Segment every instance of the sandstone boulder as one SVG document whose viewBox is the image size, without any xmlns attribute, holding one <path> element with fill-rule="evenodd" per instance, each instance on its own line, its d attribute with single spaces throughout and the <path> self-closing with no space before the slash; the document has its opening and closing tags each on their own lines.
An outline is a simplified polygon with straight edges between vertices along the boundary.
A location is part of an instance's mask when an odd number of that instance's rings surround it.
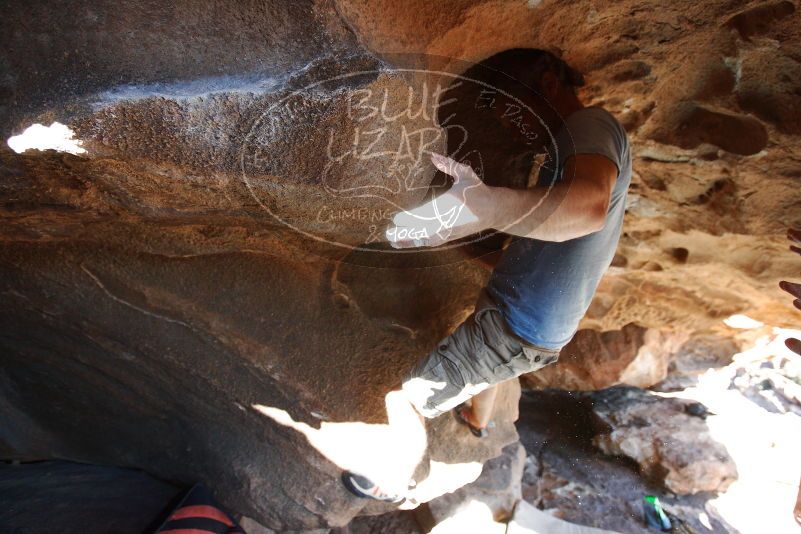
<svg viewBox="0 0 801 534">
<path fill-rule="evenodd" d="M 547 388 L 556 388 L 574 391 L 598 390 L 621 384 L 646 388 L 658 383 L 666 377 L 672 354 L 679 348 L 687 334 L 664 332 L 628 324 L 620 330 L 601 332 L 590 330 L 580 330 L 562 351 L 557 362 L 534 373 L 522 376 L 522 383 L 527 387 L 538 389 Z"/>
<path fill-rule="evenodd" d="M 725 1 L 656 3 L 460 1 L 450 4 L 319 0 L 248 2 L 65 2 L 52 6 L 17 0 L 7 2 L 0 28 L 0 129 L 4 140 L 35 124 L 63 123 L 83 142 L 83 154 L 0 148 L 0 353 L 0 450 L 3 456 L 57 458 L 138 468 L 180 485 L 200 481 L 219 492 L 222 503 L 274 530 L 314 529 L 346 524 L 354 515 L 387 511 L 349 496 L 338 481 L 343 450 L 318 449 L 320 436 L 387 428 L 386 396 L 407 369 L 466 316 L 487 276 L 458 250 L 388 256 L 372 239 L 393 211 L 419 202 L 434 179 L 434 169 L 418 158 L 397 162 L 382 153 L 427 147 L 433 116 L 402 114 L 378 140 L 374 115 L 351 117 L 355 97 L 386 95 L 389 111 L 423 101 L 418 89 L 501 50 L 517 46 L 556 49 L 589 79 L 581 94 L 587 104 L 605 106 L 625 124 L 633 140 L 635 172 L 618 259 L 604 279 L 582 327 L 602 331 L 641 328 L 692 331 L 712 327 L 733 314 L 745 312 L 768 324 L 789 325 L 801 321 L 775 283 L 798 272 L 782 236 L 786 226 L 801 226 L 797 200 L 798 136 L 793 113 L 778 113 L 797 101 L 797 80 L 789 72 L 797 58 L 800 12 L 782 1 L 766 11 Z M 430 495 L 457 489 L 516 438 L 516 385 L 509 385 L 498 414 L 499 429 L 488 443 L 475 444 L 447 419 L 430 423 L 417 481 L 432 480 Z M 640 385 L 654 379 L 636 365 L 635 332 L 626 333 L 621 353 L 597 351 L 611 361 L 603 385 L 635 370 Z M 556 380 L 596 388 L 579 363 Z M 374 144 L 378 158 L 356 159 L 347 148 Z M 411 65 L 436 72 L 409 76 Z"/>
<path fill-rule="evenodd" d="M 460 509 L 471 503 L 477 502 L 482 503 L 492 512 L 492 518 L 498 522 L 504 522 L 511 517 L 517 503 L 521 498 L 521 484 L 526 455 L 525 450 L 520 443 L 514 443 L 504 448 L 502 455 L 485 463 L 481 475 L 473 482 L 451 493 L 442 496 L 428 503 L 427 509 L 434 524 L 438 524 L 449 517 L 459 513 Z"/>
<path fill-rule="evenodd" d="M 606 454 L 625 456 L 637 462 L 644 475 L 662 481 L 667 489 L 678 494 L 691 494 L 703 491 L 723 492 L 737 477 L 737 468 L 724 447 L 712 438 L 704 421 L 704 409 L 696 402 L 673 398 L 662 398 L 635 388 L 617 387 L 593 394 L 593 412 L 603 430 L 593 438 L 593 443 Z"/>
<path fill-rule="evenodd" d="M 549 516 L 562 519 L 572 524 L 621 532 L 640 532 L 645 530 L 643 518 L 643 495 L 656 495 L 672 516 L 674 522 L 691 531 L 725 534 L 735 529 L 716 509 L 715 494 L 707 492 L 685 495 L 672 494 L 660 481 L 642 476 L 636 463 L 627 458 L 606 455 L 593 445 L 595 430 L 593 425 L 592 404 L 588 395 L 549 390 L 525 392 L 521 400 L 521 419 L 518 425 L 521 440 L 528 453 L 523 479 L 523 500 Z"/>
</svg>

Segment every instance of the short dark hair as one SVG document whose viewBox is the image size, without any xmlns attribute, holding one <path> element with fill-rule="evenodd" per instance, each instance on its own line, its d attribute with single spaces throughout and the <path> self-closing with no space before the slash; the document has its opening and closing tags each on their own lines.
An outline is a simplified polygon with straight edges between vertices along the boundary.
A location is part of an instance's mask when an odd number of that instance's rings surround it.
<svg viewBox="0 0 801 534">
<path fill-rule="evenodd" d="M 570 66 L 563 60 L 555 54 L 545 50 L 529 48 L 514 48 L 498 53 L 480 62 L 480 65 L 501 73 L 501 76 L 493 76 L 496 82 L 501 83 L 503 75 L 517 80 L 533 88 L 538 87 L 540 78 L 547 72 L 552 72 L 563 85 L 572 88 L 584 86 L 585 82 L 582 74 Z"/>
</svg>

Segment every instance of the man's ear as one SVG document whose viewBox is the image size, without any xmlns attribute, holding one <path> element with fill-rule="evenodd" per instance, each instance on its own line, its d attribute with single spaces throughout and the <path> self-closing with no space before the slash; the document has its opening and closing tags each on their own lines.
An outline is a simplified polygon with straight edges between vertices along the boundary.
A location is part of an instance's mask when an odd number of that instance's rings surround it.
<svg viewBox="0 0 801 534">
<path fill-rule="evenodd" d="M 559 89 L 559 85 L 560 83 L 556 75 L 552 71 L 547 71 L 542 74 L 541 81 L 541 86 L 544 94 L 543 95 L 546 99 L 551 100 L 557 96 Z"/>
</svg>

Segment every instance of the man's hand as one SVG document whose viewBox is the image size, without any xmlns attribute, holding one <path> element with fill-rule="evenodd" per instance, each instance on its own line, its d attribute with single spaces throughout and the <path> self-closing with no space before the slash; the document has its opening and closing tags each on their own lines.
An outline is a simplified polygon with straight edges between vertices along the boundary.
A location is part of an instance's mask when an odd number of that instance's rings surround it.
<svg viewBox="0 0 801 534">
<path fill-rule="evenodd" d="M 781 281 L 779 285 L 781 289 L 785 291 L 794 297 L 793 305 L 801 311 L 801 284 L 785 281 Z M 791 241 L 790 250 L 801 255 L 801 231 L 793 229 L 787 231 L 787 238 Z M 785 342 L 786 346 L 795 353 L 801 355 L 801 340 L 793 338 L 788 338 Z"/>
<path fill-rule="evenodd" d="M 436 168 L 454 178 L 454 184 L 449 190 L 432 200 L 416 208 L 396 214 L 391 225 L 386 232 L 386 237 L 394 248 L 433 247 L 493 227 L 493 204 L 491 200 L 491 188 L 485 185 L 470 166 L 457 162 L 446 156 L 432 153 L 431 159 Z"/>
</svg>

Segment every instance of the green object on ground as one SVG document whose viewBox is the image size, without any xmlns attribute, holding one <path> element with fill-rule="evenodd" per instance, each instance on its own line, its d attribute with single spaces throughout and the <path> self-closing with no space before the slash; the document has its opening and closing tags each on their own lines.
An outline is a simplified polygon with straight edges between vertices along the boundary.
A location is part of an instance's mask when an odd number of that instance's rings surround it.
<svg viewBox="0 0 801 534">
<path fill-rule="evenodd" d="M 668 531 L 672 529 L 672 525 L 670 520 L 663 510 L 658 498 L 658 497 L 651 495 L 647 495 L 643 498 L 644 502 L 644 515 L 645 523 L 650 527 L 657 528 L 663 531 Z"/>
</svg>

